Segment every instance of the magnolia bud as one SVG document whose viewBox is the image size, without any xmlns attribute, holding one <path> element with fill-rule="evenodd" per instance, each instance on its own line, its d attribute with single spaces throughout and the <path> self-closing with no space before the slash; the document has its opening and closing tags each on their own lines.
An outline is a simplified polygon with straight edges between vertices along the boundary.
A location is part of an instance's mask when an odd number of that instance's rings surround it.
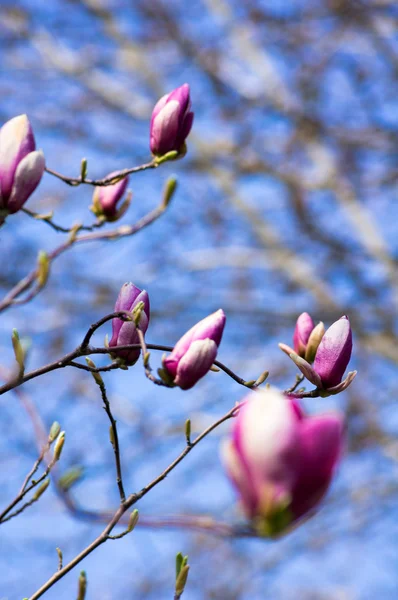
<svg viewBox="0 0 398 600">
<path fill-rule="evenodd" d="M 219 344 L 220 344 L 226 319 L 224 312 L 220 309 L 199 322 L 181 337 L 170 354 L 162 359 L 164 369 L 170 377 L 172 382 L 176 385 L 185 390 L 192 388 L 200 378 L 202 378 L 210 369 L 216 357 Z"/>
<path fill-rule="evenodd" d="M 129 178 L 125 176 L 123 179 L 113 184 L 105 186 L 96 186 L 93 195 L 91 210 L 96 216 L 105 218 L 108 221 L 116 221 L 124 215 L 131 201 L 131 194 L 122 205 L 118 209 L 118 204 L 124 194 L 128 184 Z M 119 172 L 113 172 L 106 177 L 110 179 L 113 175 L 116 178 Z"/>
<path fill-rule="evenodd" d="M 122 287 L 115 305 L 114 312 L 124 311 L 131 312 L 142 302 L 142 309 L 139 314 L 139 327 L 144 334 L 149 326 L 150 310 L 149 296 L 145 290 L 142 291 L 131 283 L 125 283 Z M 124 321 L 115 317 L 112 321 L 112 336 L 109 342 L 109 348 L 111 349 L 119 345 L 139 344 L 139 337 L 137 331 L 137 326 L 134 320 L 128 321 Z M 138 360 L 140 353 L 139 349 L 127 350 L 113 351 L 112 355 L 123 359 L 127 364 L 132 365 Z"/>
<path fill-rule="evenodd" d="M 194 115 L 190 110 L 191 105 L 190 100 L 190 90 L 188 84 L 184 84 L 170 93 L 165 95 L 158 101 L 153 110 L 150 126 L 150 148 L 152 153 L 156 156 L 162 156 L 171 151 L 184 152 L 185 141 L 191 129 Z"/>
<path fill-rule="evenodd" d="M 222 447 L 223 458 L 228 473 L 239 493 L 245 514 L 262 535 L 274 536 L 282 533 L 316 507 L 328 489 L 343 448 L 343 416 L 332 412 L 317 416 L 306 416 L 297 401 L 271 388 L 250 394 L 234 419 L 231 438 Z"/>
<path fill-rule="evenodd" d="M 23 205 L 39 184 L 45 168 L 45 159 L 42 151 L 36 151 L 35 140 L 31 126 L 26 115 L 20 115 L 6 122 L 0 130 L 0 210 L 12 214 L 21 209 Z"/>
</svg>

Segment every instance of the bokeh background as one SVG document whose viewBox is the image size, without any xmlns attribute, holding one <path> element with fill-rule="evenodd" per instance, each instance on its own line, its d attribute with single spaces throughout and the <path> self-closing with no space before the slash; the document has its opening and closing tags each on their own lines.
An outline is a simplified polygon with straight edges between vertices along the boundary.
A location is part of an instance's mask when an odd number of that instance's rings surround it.
<svg viewBox="0 0 398 600">
<path fill-rule="evenodd" d="M 71 176 L 78 175 L 81 157 L 87 157 L 89 176 L 96 177 L 149 160 L 148 129 L 151 110 L 158 97 L 185 82 L 190 83 L 195 120 L 185 159 L 130 178 L 134 201 L 123 222 L 130 223 L 157 205 L 166 177 L 176 173 L 180 186 L 165 217 L 137 236 L 112 243 L 95 243 L 77 246 L 54 263 L 49 284 L 34 301 L 1 314 L 1 366 L 12 367 L 11 328 L 32 339 L 29 363 L 32 368 L 66 353 L 80 341 L 89 324 L 112 310 L 120 286 L 127 280 L 150 291 L 153 319 L 146 340 L 171 345 L 194 322 L 222 306 L 229 318 L 219 357 L 248 380 L 269 368 L 271 383 L 283 387 L 294 383 L 295 367 L 277 348 L 277 341 L 290 342 L 295 320 L 304 309 L 327 324 L 348 313 L 355 333 L 352 366 L 360 372 L 351 387 L 340 397 L 311 401 L 310 410 L 338 407 L 347 413 L 348 451 L 322 510 L 313 519 L 279 542 L 218 536 L 202 530 L 154 527 L 157 522 L 181 515 L 207 515 L 232 525 L 242 520 L 218 457 L 219 444 L 228 427 L 218 429 L 138 506 L 144 525 L 126 538 L 106 544 L 82 563 L 88 578 L 88 599 L 172 599 L 175 553 L 189 554 L 191 569 L 184 599 L 361 600 L 398 598 L 398 443 L 397 312 L 398 284 L 397 133 L 398 9 L 392 0 L 265 1 L 201 0 L 74 0 L 2 0 L 0 7 L 0 122 L 26 111 L 49 167 Z M 56 418 L 68 434 L 61 467 L 82 466 L 85 474 L 71 492 L 77 503 L 91 510 L 113 509 L 118 503 L 108 425 L 96 387 L 88 374 L 70 369 L 50 374 L 24 385 L 25 401 L 11 392 L 0 399 L 0 504 L 5 505 L 15 494 L 37 454 L 34 426 L 26 411 L 26 402 L 32 402 L 47 428 Z M 189 392 L 156 388 L 137 367 L 105 376 L 119 428 L 127 491 L 139 490 L 170 463 L 184 446 L 183 424 L 188 416 L 198 432 L 242 398 L 244 390 L 222 373 L 211 373 Z M 51 487 L 37 505 L 0 528 L 0 597 L 16 600 L 33 593 L 57 568 L 57 545 L 68 561 L 99 533 L 102 525 L 74 516 Z M 2 295 L 34 266 L 39 249 L 51 250 L 65 238 L 21 212 L 8 220 L 0 233 Z M 91 187 L 71 188 L 47 175 L 27 206 L 42 213 L 53 209 L 58 223 L 90 222 Z M 76 597 L 78 568 L 44 596 L 56 600 Z M 101 345 L 106 326 L 96 338 Z M 153 366 L 161 359 L 153 353 Z"/>
</svg>

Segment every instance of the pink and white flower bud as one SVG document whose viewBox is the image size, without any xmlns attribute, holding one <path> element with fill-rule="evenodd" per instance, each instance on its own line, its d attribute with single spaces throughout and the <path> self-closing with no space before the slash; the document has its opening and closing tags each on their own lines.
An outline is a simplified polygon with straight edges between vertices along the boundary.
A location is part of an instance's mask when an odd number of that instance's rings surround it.
<svg viewBox="0 0 398 600">
<path fill-rule="evenodd" d="M 231 437 L 222 446 L 222 457 L 228 473 L 239 494 L 244 512 L 260 534 L 272 536 L 285 532 L 290 526 L 304 517 L 317 506 L 329 487 L 343 448 L 343 433 L 344 423 L 342 414 L 332 412 L 317 416 L 306 416 L 297 401 L 272 388 L 249 394 L 245 403 L 234 420 Z"/>
<path fill-rule="evenodd" d="M 190 99 L 190 90 L 188 84 L 184 84 L 170 93 L 165 95 L 158 101 L 153 110 L 150 126 L 150 148 L 152 153 L 156 156 L 162 156 L 167 153 L 174 150 L 180 153 L 183 151 L 185 141 L 191 129 L 194 117 L 194 113 L 190 110 L 191 106 Z"/>
<path fill-rule="evenodd" d="M 149 296 L 145 290 L 142 291 L 130 282 L 123 285 L 121 289 L 115 305 L 114 312 L 125 311 L 132 312 L 139 302 L 143 302 L 144 306 L 140 316 L 139 326 L 144 335 L 148 327 L 150 316 L 150 309 Z M 138 344 L 139 338 L 134 321 L 124 321 L 115 317 L 112 321 L 112 337 L 108 344 L 110 348 L 123 345 Z M 133 365 L 138 360 L 140 353 L 140 349 L 134 349 L 130 350 L 121 350 L 113 351 L 112 355 L 123 359 L 129 365 Z"/>
<path fill-rule="evenodd" d="M 220 309 L 199 322 L 195 325 L 187 332 L 183 336 L 177 343 L 171 353 L 163 358 L 163 366 L 166 373 L 174 384 L 185 390 L 192 388 L 197 382 L 201 378 L 209 371 L 216 357 L 219 344 L 220 344 L 226 319 L 224 312 Z"/>
<path fill-rule="evenodd" d="M 323 388 L 328 389 L 340 384 L 351 357 L 352 349 L 352 332 L 348 317 L 344 316 L 330 326 L 323 336 L 316 353 L 313 368 L 321 379 Z"/>
<path fill-rule="evenodd" d="M 16 213 L 23 205 L 39 184 L 45 168 L 45 159 L 42 151 L 36 151 L 34 135 L 29 121 L 26 115 L 20 115 L 6 122 L 0 130 L 0 210 L 10 214 Z"/>
<path fill-rule="evenodd" d="M 315 326 L 313 321 L 310 315 L 306 311 L 298 317 L 295 328 L 293 338 L 294 346 L 294 350 L 299 356 L 303 357 L 305 356 L 306 348 L 308 342 L 311 334 Z"/>
<path fill-rule="evenodd" d="M 288 346 L 280 342 L 279 347 L 287 354 L 310 382 L 317 387 L 321 396 L 335 395 L 345 390 L 351 383 L 356 375 L 356 371 L 350 372 L 342 382 L 342 378 L 350 360 L 352 349 L 352 333 L 348 318 L 344 316 L 337 320 L 325 333 L 323 323 L 319 323 L 312 331 L 308 341 L 304 359 Z M 314 358 L 314 364 L 310 364 Z"/>
<path fill-rule="evenodd" d="M 117 183 L 105 186 L 97 186 L 94 188 L 93 199 L 93 203 L 91 209 L 97 217 L 104 217 L 109 221 L 114 221 L 121 217 L 126 211 L 130 203 L 130 199 L 127 199 L 120 208 L 118 206 L 119 202 L 122 198 L 126 190 L 129 179 L 130 178 L 126 177 L 117 182 Z M 120 173 L 116 171 L 108 175 L 107 178 L 115 177 Z"/>
</svg>

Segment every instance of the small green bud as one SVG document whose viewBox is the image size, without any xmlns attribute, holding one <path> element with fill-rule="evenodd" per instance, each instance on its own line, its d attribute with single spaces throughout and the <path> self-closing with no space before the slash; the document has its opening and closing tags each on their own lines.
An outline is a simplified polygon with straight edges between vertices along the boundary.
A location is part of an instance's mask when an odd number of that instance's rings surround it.
<svg viewBox="0 0 398 600">
<path fill-rule="evenodd" d="M 48 478 L 44 480 L 44 481 L 39 487 L 34 494 L 32 498 L 34 501 L 38 500 L 47 489 L 50 483 L 50 479 Z"/>
<path fill-rule="evenodd" d="M 112 425 L 110 425 L 109 430 L 109 435 L 110 441 L 113 447 L 115 447 L 115 441 L 114 430 Z"/>
<path fill-rule="evenodd" d="M 36 277 L 37 277 L 38 284 L 40 288 L 44 287 L 48 279 L 50 267 L 50 261 L 48 255 L 44 250 L 40 250 L 38 256 L 37 273 Z"/>
<path fill-rule="evenodd" d="M 127 531 L 131 532 L 135 527 L 138 521 L 139 517 L 139 513 L 137 509 L 134 509 L 130 516 L 128 525 L 127 530 Z"/>
<path fill-rule="evenodd" d="M 86 573 L 85 571 L 81 571 L 79 576 L 78 585 L 78 593 L 77 600 L 84 600 L 86 595 L 87 585 L 87 580 Z"/>
<path fill-rule="evenodd" d="M 57 438 L 60 432 L 61 428 L 60 424 L 56 421 L 54 421 L 50 429 L 48 440 L 51 444 Z"/>
<path fill-rule="evenodd" d="M 188 577 L 189 569 L 190 568 L 188 564 L 185 564 L 181 569 L 176 581 L 175 591 L 177 596 L 181 596 L 184 591 Z"/>
<path fill-rule="evenodd" d="M 103 385 L 103 380 L 100 374 L 101 373 L 91 372 L 91 374 L 97 385 Z M 86 362 L 88 366 L 92 368 L 96 368 L 96 366 L 94 362 L 88 357 L 85 357 Z"/>
<path fill-rule="evenodd" d="M 191 420 L 189 419 L 187 419 L 185 423 L 185 434 L 188 445 L 189 444 L 191 443 Z"/>
<path fill-rule="evenodd" d="M 86 178 L 87 174 L 87 159 L 85 158 L 84 157 L 81 161 L 81 168 L 80 173 L 81 181 L 84 182 Z"/>
<path fill-rule="evenodd" d="M 65 431 L 62 431 L 59 435 L 54 447 L 53 457 L 56 462 L 60 459 L 65 440 Z"/>
<path fill-rule="evenodd" d="M 177 188 L 177 182 L 176 178 L 172 177 L 166 181 L 163 192 L 162 208 L 167 208 Z"/>
<path fill-rule="evenodd" d="M 59 478 L 58 483 L 61 488 L 65 491 L 67 491 L 78 481 L 82 478 L 83 474 L 83 469 L 81 466 L 77 466 L 71 468 L 67 471 Z"/>
<path fill-rule="evenodd" d="M 21 377 L 24 372 L 25 367 L 24 365 L 26 352 L 22 344 L 17 330 L 13 328 L 12 335 L 12 342 L 15 358 L 19 366 L 19 373 Z"/>
<path fill-rule="evenodd" d="M 256 387 L 262 384 L 267 379 L 269 375 L 269 371 L 264 371 L 257 379 L 255 382 L 255 385 Z"/>
</svg>

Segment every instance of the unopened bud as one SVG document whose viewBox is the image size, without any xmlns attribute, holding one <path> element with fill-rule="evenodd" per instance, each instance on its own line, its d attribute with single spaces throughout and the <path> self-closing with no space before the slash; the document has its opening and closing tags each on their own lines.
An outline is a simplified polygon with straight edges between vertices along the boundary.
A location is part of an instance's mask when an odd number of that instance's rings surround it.
<svg viewBox="0 0 398 600">
<path fill-rule="evenodd" d="M 262 384 L 267 379 L 269 375 L 269 371 L 264 371 L 257 379 L 255 382 L 255 385 L 256 387 Z"/>
<path fill-rule="evenodd" d="M 85 600 L 86 593 L 87 587 L 87 580 L 86 573 L 85 571 L 81 571 L 79 576 L 78 585 L 78 593 L 77 600 Z"/>
<path fill-rule="evenodd" d="M 162 206 L 164 208 L 166 208 L 169 204 L 176 190 L 177 186 L 177 182 L 176 178 L 172 177 L 166 181 L 166 182 L 163 193 Z"/>
<path fill-rule="evenodd" d="M 101 385 L 103 384 L 103 380 L 100 374 L 101 373 L 93 372 L 91 370 L 91 376 L 92 374 L 93 378 L 97 384 L 97 385 Z M 96 368 L 96 366 L 94 362 L 88 357 L 85 357 L 86 362 L 88 366 L 92 368 Z"/>
<path fill-rule="evenodd" d="M 191 443 L 191 420 L 189 419 L 187 419 L 185 423 L 185 434 L 188 445 L 189 444 Z"/>
<path fill-rule="evenodd" d="M 111 443 L 114 448 L 115 446 L 115 441 L 114 430 L 112 425 L 110 425 L 109 430 L 109 438 Z"/>
<path fill-rule="evenodd" d="M 131 532 L 135 527 L 138 521 L 139 517 L 139 513 L 137 509 L 134 509 L 130 516 L 128 525 L 127 530 L 127 531 Z"/>
<path fill-rule="evenodd" d="M 40 288 L 44 287 L 48 279 L 50 266 L 50 261 L 48 255 L 45 251 L 41 250 L 38 255 L 37 276 L 37 281 Z"/>
<path fill-rule="evenodd" d="M 83 469 L 80 465 L 76 467 L 73 467 L 64 473 L 59 479 L 58 484 L 64 491 L 68 491 L 74 484 L 82 478 L 83 474 Z"/>
<path fill-rule="evenodd" d="M 12 342 L 15 358 L 19 366 L 20 370 L 20 375 L 23 375 L 24 370 L 25 352 L 23 347 L 17 330 L 13 328 L 12 337 Z"/>
<path fill-rule="evenodd" d="M 60 458 L 64 444 L 65 440 L 65 431 L 62 431 L 59 435 L 54 447 L 53 457 L 55 461 L 58 461 Z"/>
<path fill-rule="evenodd" d="M 81 161 L 81 168 L 80 177 L 82 182 L 84 182 L 86 178 L 87 174 L 87 159 L 85 158 L 84 157 Z"/>
<path fill-rule="evenodd" d="M 60 432 L 61 428 L 60 424 L 56 421 L 54 421 L 50 429 L 48 440 L 51 444 L 57 438 Z"/>
<path fill-rule="evenodd" d="M 44 481 L 39 487 L 34 494 L 32 498 L 34 501 L 38 500 L 47 489 L 50 483 L 50 479 L 48 478 L 44 480 Z"/>
</svg>

